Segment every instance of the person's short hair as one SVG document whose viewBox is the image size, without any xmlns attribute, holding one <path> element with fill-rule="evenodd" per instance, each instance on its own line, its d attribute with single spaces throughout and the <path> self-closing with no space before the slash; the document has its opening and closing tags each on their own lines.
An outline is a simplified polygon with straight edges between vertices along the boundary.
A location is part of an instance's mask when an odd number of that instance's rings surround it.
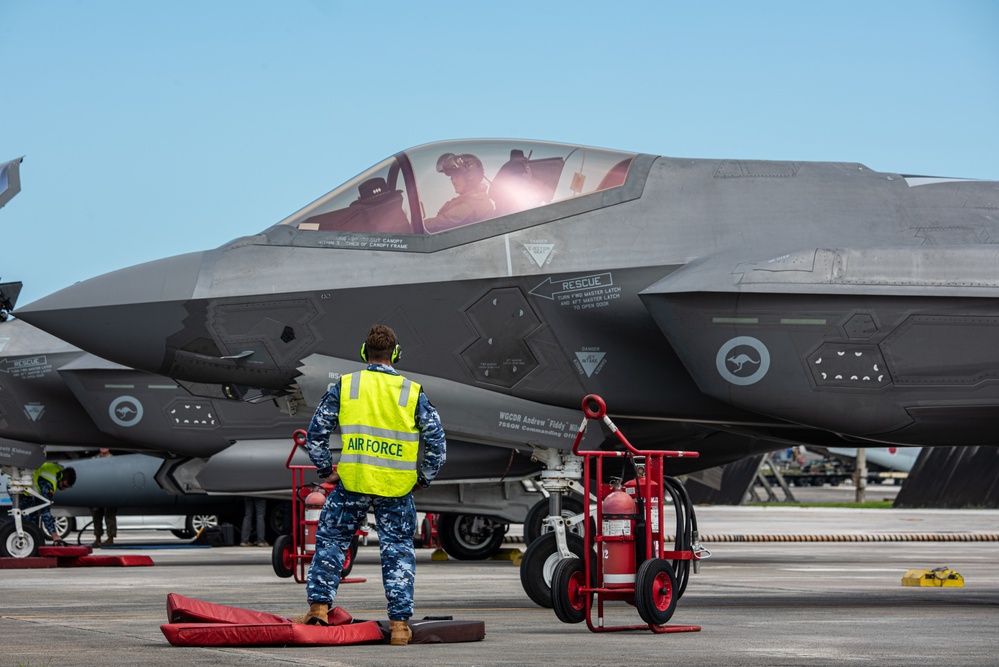
<svg viewBox="0 0 999 667">
<path fill-rule="evenodd" d="M 367 359 L 387 360 L 391 360 L 398 343 L 394 331 L 385 325 L 376 324 L 371 327 L 368 333 L 364 346 Z"/>
<path fill-rule="evenodd" d="M 77 477 L 75 469 L 71 467 L 65 468 L 57 474 L 57 482 L 61 482 L 65 481 L 70 487 L 74 485 Z"/>
</svg>

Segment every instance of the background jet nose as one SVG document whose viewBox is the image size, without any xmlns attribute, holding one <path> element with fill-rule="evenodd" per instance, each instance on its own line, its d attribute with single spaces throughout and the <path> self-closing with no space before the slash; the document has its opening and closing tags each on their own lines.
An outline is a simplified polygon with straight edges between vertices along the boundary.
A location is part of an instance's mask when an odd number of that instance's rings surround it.
<svg viewBox="0 0 999 667">
<path fill-rule="evenodd" d="M 166 339 L 180 328 L 188 313 L 185 307 L 193 296 L 205 253 L 191 253 L 142 264 L 105 274 L 73 285 L 15 310 L 14 316 L 100 357 L 132 367 L 153 372 L 162 372 Z"/>
</svg>

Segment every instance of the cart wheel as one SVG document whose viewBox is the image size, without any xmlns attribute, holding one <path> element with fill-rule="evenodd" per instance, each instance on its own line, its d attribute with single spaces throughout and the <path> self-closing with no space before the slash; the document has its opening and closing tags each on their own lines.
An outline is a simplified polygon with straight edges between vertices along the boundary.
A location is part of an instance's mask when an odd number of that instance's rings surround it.
<svg viewBox="0 0 999 667">
<path fill-rule="evenodd" d="M 347 549 L 344 554 L 344 564 L 340 574 L 341 578 L 344 578 L 348 576 L 354 564 L 359 546 L 359 539 L 357 535 L 354 535 Z"/>
<path fill-rule="evenodd" d="M 30 521 L 26 520 L 22 523 L 23 535 L 19 536 L 16 529 L 16 524 L 12 518 L 0 525 L 0 557 L 25 558 L 37 556 L 39 547 L 44 545 L 44 539 L 42 529 Z"/>
<path fill-rule="evenodd" d="M 674 570 L 670 562 L 663 559 L 653 558 L 642 563 L 636 575 L 635 590 L 635 605 L 642 619 L 647 623 L 654 625 L 662 625 L 669 621 L 675 610 L 678 597 L 675 593 L 677 586 Z"/>
<path fill-rule="evenodd" d="M 580 623 L 586 619 L 586 596 L 580 592 L 580 588 L 585 586 L 585 569 L 583 561 L 577 557 L 559 561 L 553 573 L 551 584 L 551 593 L 554 612 L 559 619 L 565 623 Z"/>
<path fill-rule="evenodd" d="M 555 568 L 562 559 L 558 551 L 555 533 L 545 533 L 529 545 L 522 556 L 520 571 L 522 585 L 529 598 L 541 607 L 553 608 L 551 583 Z M 584 551 L 584 540 L 578 536 L 567 533 L 567 545 L 570 551 L 582 562 Z"/>
<path fill-rule="evenodd" d="M 293 546 L 290 535 L 283 534 L 278 536 L 274 542 L 272 549 L 272 566 L 277 576 L 283 578 L 289 578 L 293 576 L 294 572 Z"/>
</svg>

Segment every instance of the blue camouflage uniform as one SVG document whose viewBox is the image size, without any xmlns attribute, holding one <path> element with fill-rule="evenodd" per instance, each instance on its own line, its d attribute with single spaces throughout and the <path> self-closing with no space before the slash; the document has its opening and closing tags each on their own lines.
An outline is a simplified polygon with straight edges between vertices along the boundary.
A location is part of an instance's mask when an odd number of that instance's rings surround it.
<svg viewBox="0 0 999 667">
<path fill-rule="evenodd" d="M 413 614 L 414 601 L 416 512 L 412 491 L 401 497 L 386 497 L 349 492 L 339 483 L 325 502 L 317 528 L 316 549 L 308 575 L 307 596 L 309 604 L 319 603 L 331 605 L 339 587 L 345 552 L 371 506 L 375 515 L 379 542 L 383 583 L 388 604 L 389 620 L 408 620 Z M 424 448 L 423 460 L 418 469 L 417 482 L 423 489 L 430 485 L 446 461 L 446 438 L 438 413 L 421 390 L 414 417 Z M 329 446 L 330 433 L 338 426 L 341 386 L 339 381 L 323 398 L 309 426 L 306 447 L 319 476 L 324 479 L 332 474 L 332 456 Z M 376 363 L 368 365 L 367 370 L 399 375 L 390 365 Z"/>
</svg>

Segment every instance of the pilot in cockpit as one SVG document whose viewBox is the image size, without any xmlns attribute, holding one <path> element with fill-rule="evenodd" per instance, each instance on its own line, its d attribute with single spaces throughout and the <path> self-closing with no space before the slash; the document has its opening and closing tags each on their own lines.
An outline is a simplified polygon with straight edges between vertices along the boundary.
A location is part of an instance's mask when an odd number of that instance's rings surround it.
<svg viewBox="0 0 999 667">
<path fill-rule="evenodd" d="M 437 160 L 436 171 L 450 177 L 457 196 L 444 204 L 435 217 L 424 220 L 424 226 L 428 232 L 439 232 L 483 220 L 494 216 L 493 203 L 489 197 L 482 163 L 475 155 L 469 154 L 456 155 L 452 153 L 445 153 Z"/>
</svg>

